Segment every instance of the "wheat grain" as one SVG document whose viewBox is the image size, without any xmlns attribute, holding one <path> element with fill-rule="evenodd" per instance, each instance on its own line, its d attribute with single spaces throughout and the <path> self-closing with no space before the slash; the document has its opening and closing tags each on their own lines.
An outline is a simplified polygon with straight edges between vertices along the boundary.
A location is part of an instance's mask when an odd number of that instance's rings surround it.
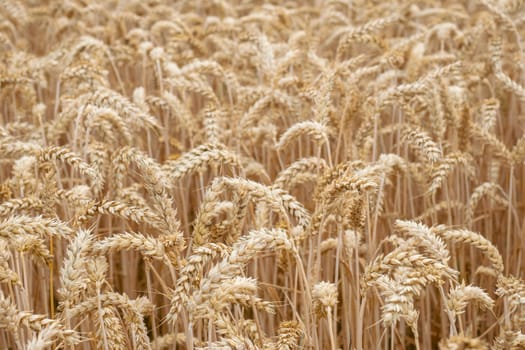
<svg viewBox="0 0 525 350">
<path fill-rule="evenodd" d="M 516 349 L 524 347 L 525 294 L 523 249 L 525 145 L 523 106 L 525 99 L 522 42 L 524 31 L 523 0 L 385 2 L 364 0 L 272 1 L 56 1 L 0 0 L 0 284 L 0 349 L 60 349 L 333 349 Z"/>
</svg>

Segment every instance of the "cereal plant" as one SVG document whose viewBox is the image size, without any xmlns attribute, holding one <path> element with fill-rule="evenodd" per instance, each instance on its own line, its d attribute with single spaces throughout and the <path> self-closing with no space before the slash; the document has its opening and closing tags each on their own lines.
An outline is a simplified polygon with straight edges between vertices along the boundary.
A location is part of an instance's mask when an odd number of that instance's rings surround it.
<svg viewBox="0 0 525 350">
<path fill-rule="evenodd" d="M 394 350 L 525 349 L 525 41 L 525 2 L 520 0 L 396 1 L 348 0 L 145 0 L 1 0 L 0 13 L 0 349 L 129 349 Z"/>
</svg>

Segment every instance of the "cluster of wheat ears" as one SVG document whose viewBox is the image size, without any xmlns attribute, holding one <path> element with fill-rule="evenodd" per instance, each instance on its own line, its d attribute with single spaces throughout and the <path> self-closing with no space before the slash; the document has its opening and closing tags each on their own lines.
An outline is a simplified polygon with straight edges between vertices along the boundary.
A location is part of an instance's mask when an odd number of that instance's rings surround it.
<svg viewBox="0 0 525 350">
<path fill-rule="evenodd" d="M 525 61 L 521 34 L 525 34 L 525 3 L 517 0 L 409 1 L 314 0 L 274 1 L 250 0 L 179 1 L 161 0 L 2 0 L 0 8 L 0 349 L 359 349 L 525 349 L 525 161 Z"/>
</svg>

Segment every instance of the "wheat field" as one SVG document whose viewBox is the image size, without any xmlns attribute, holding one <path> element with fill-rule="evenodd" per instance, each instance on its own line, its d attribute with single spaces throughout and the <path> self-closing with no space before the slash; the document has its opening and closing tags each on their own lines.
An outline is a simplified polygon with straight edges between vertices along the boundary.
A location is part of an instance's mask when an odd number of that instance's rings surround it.
<svg viewBox="0 0 525 350">
<path fill-rule="evenodd" d="M 438 350 L 525 349 L 525 62 L 521 34 L 525 34 L 525 2 L 520 0 L 405 1 L 339 0 L 198 0 L 1 0 L 0 15 L 0 349 L 219 349 Z"/>
</svg>

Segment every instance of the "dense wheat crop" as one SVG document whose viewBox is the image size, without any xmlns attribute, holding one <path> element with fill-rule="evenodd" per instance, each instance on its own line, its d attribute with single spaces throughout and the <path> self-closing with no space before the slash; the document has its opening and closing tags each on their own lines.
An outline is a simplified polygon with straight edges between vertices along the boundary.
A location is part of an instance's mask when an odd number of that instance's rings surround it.
<svg viewBox="0 0 525 350">
<path fill-rule="evenodd" d="M 525 2 L 517 0 L 407 1 L 323 0 L 268 1 L 252 0 L 24 0 L 1 0 L 0 13 L 0 349 L 279 349 L 387 349 L 525 349 L 525 41 Z"/>
</svg>

